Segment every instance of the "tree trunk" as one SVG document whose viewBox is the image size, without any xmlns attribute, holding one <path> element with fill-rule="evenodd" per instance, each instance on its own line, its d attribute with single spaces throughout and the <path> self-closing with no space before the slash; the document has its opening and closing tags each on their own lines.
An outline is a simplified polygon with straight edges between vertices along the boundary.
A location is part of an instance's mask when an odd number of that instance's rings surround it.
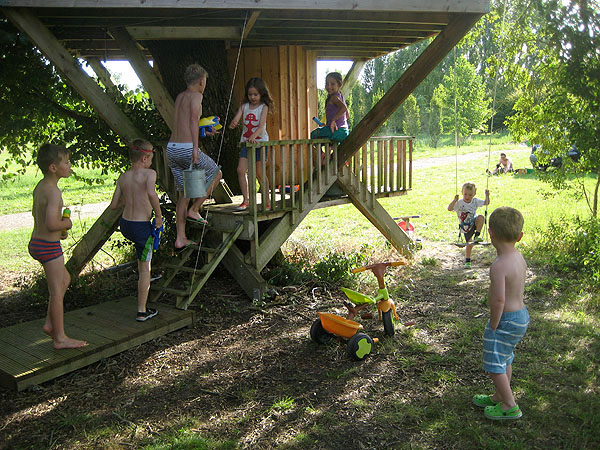
<svg viewBox="0 0 600 450">
<path fill-rule="evenodd" d="M 238 100 L 232 98 L 232 102 L 229 108 L 229 117 L 226 117 L 229 97 L 232 85 L 232 81 L 228 69 L 224 41 L 146 41 L 145 44 L 152 54 L 155 66 L 158 70 L 165 86 L 174 99 L 178 94 L 187 88 L 183 78 L 186 67 L 191 64 L 197 63 L 204 67 L 208 73 L 207 85 L 204 94 L 202 116 L 218 115 L 223 128 L 217 136 L 201 138 L 199 144 L 204 151 L 222 166 L 223 176 L 231 188 L 239 192 L 238 180 L 236 171 L 239 155 L 238 145 L 240 138 L 239 129 L 231 130 L 227 127 L 238 108 Z M 223 144 L 219 155 L 219 148 L 224 134 Z"/>
</svg>

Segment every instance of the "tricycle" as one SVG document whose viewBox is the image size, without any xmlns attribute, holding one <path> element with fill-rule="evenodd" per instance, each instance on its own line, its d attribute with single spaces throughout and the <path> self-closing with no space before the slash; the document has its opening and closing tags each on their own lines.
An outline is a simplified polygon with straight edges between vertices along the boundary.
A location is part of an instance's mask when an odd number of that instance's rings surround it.
<svg viewBox="0 0 600 450">
<path fill-rule="evenodd" d="M 392 261 L 373 264 L 351 270 L 355 273 L 371 270 L 377 279 L 379 285 L 377 295 L 373 297 L 347 288 L 340 288 L 352 303 L 345 300 L 344 304 L 349 311 L 345 318 L 334 314 L 318 312 L 319 316 L 312 325 L 310 331 L 311 340 L 320 344 L 326 344 L 334 335 L 347 340 L 347 349 L 349 356 L 356 360 L 362 360 L 371 353 L 374 343 L 378 342 L 378 338 L 372 338 L 367 334 L 363 332 L 363 325 L 353 320 L 362 310 L 373 304 L 377 304 L 378 320 L 383 323 L 385 336 L 393 336 L 395 332 L 393 317 L 397 322 L 399 319 L 394 302 L 390 297 L 385 284 L 384 275 L 387 267 L 405 265 L 406 261 Z M 373 316 L 368 313 L 361 314 L 365 319 Z M 406 322 L 405 326 L 414 325 L 414 322 Z"/>
</svg>

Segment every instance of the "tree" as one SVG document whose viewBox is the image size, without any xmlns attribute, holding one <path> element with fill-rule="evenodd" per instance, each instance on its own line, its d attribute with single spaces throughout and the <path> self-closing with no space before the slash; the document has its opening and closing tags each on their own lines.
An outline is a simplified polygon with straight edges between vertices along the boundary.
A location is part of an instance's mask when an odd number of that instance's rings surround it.
<svg viewBox="0 0 600 450">
<path fill-rule="evenodd" d="M 489 108 L 490 100 L 486 94 L 485 86 L 482 79 L 475 71 L 474 66 L 467 61 L 466 57 L 459 57 L 447 76 L 444 76 L 443 83 L 446 94 L 444 105 L 443 125 L 445 130 L 457 129 L 460 142 L 474 133 L 483 130 L 485 123 L 492 113 Z"/>
<path fill-rule="evenodd" d="M 415 97 L 412 93 L 403 103 L 403 108 L 405 119 L 403 122 L 403 130 L 406 135 L 412 136 L 416 136 L 419 134 L 421 127 L 420 114 L 420 110 Z"/>
<path fill-rule="evenodd" d="M 439 85 L 434 91 L 433 95 L 430 102 L 429 125 L 428 129 L 432 147 L 436 148 L 440 137 L 443 132 L 442 110 L 446 93 L 443 85 Z"/>
<path fill-rule="evenodd" d="M 32 44 L 26 35 L 18 30 L 5 18 L 0 18 L 0 100 L 0 150 L 9 152 L 12 160 L 24 168 L 32 163 L 36 148 L 45 142 L 63 142 L 70 147 L 73 164 L 100 167 L 104 171 L 110 169 L 119 171 L 128 165 L 126 145 L 61 76 L 54 67 Z M 149 136 L 158 141 L 168 138 L 168 129 L 146 94 L 140 91 L 130 92 L 121 87 L 121 94 L 114 98 L 138 129 L 147 131 Z M 16 175 L 4 173 L 4 178 Z M 1 168 L 5 173 L 7 164 Z M 86 180 L 91 182 L 100 180 Z"/>
<path fill-rule="evenodd" d="M 574 144 L 580 152 L 579 163 L 565 165 L 564 170 L 553 171 L 547 179 L 561 188 L 571 171 L 581 176 L 591 174 L 597 179 L 591 193 L 587 192 L 582 182 L 581 186 L 593 217 L 597 217 L 600 180 L 600 60 L 598 52 L 600 45 L 600 10 L 587 2 L 538 0 L 533 3 L 532 11 L 525 18 L 519 17 L 523 38 L 531 37 L 525 26 L 534 24 L 535 44 L 528 43 L 527 55 L 515 45 L 511 48 L 514 64 L 511 69 L 513 83 L 520 89 L 521 95 L 515 106 L 517 113 L 509 121 L 509 128 L 517 138 L 527 138 L 532 142 L 542 145 L 549 157 L 562 156 L 567 148 Z M 536 63 L 530 66 L 519 64 L 520 59 L 534 56 Z"/>
</svg>

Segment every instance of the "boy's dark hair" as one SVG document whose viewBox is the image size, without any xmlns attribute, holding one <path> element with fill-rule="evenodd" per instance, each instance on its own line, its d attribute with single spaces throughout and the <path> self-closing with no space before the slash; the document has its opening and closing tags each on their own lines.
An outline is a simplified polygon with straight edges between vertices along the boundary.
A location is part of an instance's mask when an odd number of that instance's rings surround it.
<svg viewBox="0 0 600 450">
<path fill-rule="evenodd" d="M 495 209 L 490 216 L 489 221 L 489 229 L 493 231 L 494 237 L 500 240 L 508 242 L 517 242 L 521 234 L 523 227 L 524 219 L 520 211 L 514 208 L 506 206 L 503 206 Z"/>
<path fill-rule="evenodd" d="M 208 74 L 206 70 L 202 66 L 198 64 L 190 64 L 186 69 L 184 73 L 184 80 L 187 86 L 189 86 L 193 84 L 199 80 L 203 78 L 208 78 Z"/>
<path fill-rule="evenodd" d="M 273 108 L 273 100 L 271 96 L 270 92 L 264 80 L 258 77 L 252 77 L 247 81 L 245 88 L 245 94 L 244 98 L 243 103 L 249 103 L 248 94 L 248 90 L 251 88 L 255 88 L 261 96 L 261 103 L 264 103 L 269 109 L 269 113 L 271 113 Z"/>
<path fill-rule="evenodd" d="M 129 148 L 129 158 L 132 163 L 136 162 L 142 158 L 143 156 L 153 152 L 153 145 L 148 141 L 144 139 L 135 139 Z"/>
<path fill-rule="evenodd" d="M 50 164 L 58 164 L 63 156 L 69 158 L 69 150 L 63 145 L 59 145 L 47 143 L 42 145 L 39 149 L 37 153 L 37 157 L 36 161 L 40 169 L 44 175 L 48 173 Z"/>
</svg>

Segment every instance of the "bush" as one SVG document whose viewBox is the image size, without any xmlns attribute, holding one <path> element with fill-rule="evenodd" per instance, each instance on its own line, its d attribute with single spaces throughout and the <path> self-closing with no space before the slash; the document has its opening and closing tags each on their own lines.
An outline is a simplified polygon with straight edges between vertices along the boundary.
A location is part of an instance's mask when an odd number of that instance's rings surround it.
<svg viewBox="0 0 600 450">
<path fill-rule="evenodd" d="M 541 264 L 549 266 L 559 272 L 580 275 L 593 281 L 600 281 L 600 220 L 596 218 L 582 219 L 577 217 L 571 222 L 565 218 L 550 222 L 546 230 L 542 232 L 538 231 L 538 235 L 535 242 L 528 251 L 531 257 Z"/>
</svg>

